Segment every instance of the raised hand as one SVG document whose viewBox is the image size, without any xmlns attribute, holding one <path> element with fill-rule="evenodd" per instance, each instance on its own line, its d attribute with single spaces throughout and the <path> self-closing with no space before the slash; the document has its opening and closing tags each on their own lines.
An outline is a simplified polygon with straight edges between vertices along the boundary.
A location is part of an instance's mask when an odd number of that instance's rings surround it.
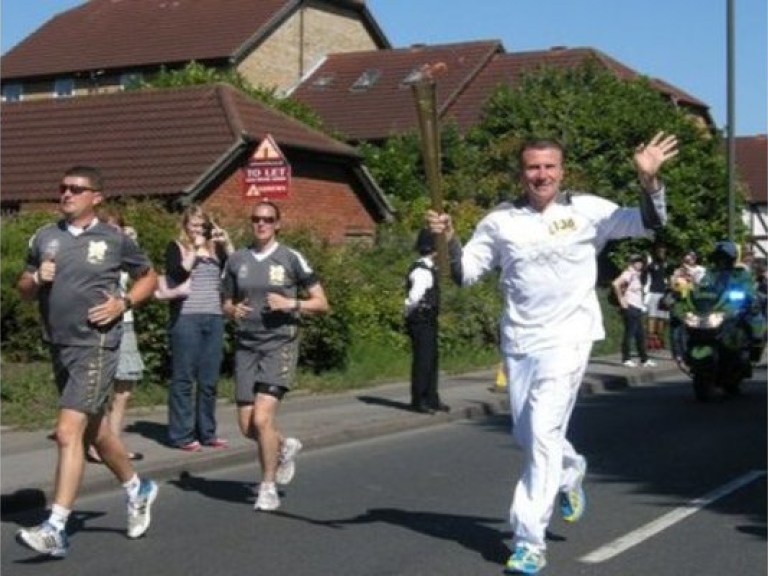
<svg viewBox="0 0 768 576">
<path fill-rule="evenodd" d="M 641 144 L 636 148 L 634 156 L 634 162 L 644 187 L 657 189 L 656 175 L 661 166 L 668 160 L 677 155 L 678 151 L 677 146 L 678 142 L 675 135 L 665 133 L 661 130 L 647 143 Z"/>
</svg>

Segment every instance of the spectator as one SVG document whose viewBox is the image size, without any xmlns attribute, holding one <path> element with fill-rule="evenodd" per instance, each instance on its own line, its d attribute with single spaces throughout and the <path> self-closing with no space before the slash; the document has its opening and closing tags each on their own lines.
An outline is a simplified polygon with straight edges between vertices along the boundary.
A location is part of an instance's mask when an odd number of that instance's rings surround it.
<svg viewBox="0 0 768 576">
<path fill-rule="evenodd" d="M 224 311 L 237 323 L 235 361 L 236 396 L 239 426 L 243 435 L 257 443 L 262 476 L 254 509 L 262 511 L 274 511 L 281 506 L 276 484 L 288 484 L 295 474 L 295 457 L 303 446 L 297 438 L 284 438 L 276 425 L 277 408 L 285 395 L 293 386 L 299 350 L 298 325 L 301 315 L 327 312 L 328 304 L 323 287 L 303 256 L 293 249 L 278 242 L 277 236 L 281 226 L 281 214 L 278 206 L 271 201 L 261 201 L 254 205 L 250 218 L 254 240 L 251 247 L 239 250 L 230 257 L 223 274 Z"/>
<path fill-rule="evenodd" d="M 665 338 L 669 317 L 669 311 L 660 309 L 660 303 L 668 288 L 669 266 L 666 253 L 666 247 L 662 244 L 655 244 L 653 254 L 645 269 L 645 279 L 643 283 L 646 289 L 647 325 L 648 329 L 647 340 L 647 348 L 651 350 L 658 350 L 665 348 Z"/>
<path fill-rule="evenodd" d="M 410 267 L 406 279 L 407 297 L 404 304 L 407 330 L 411 341 L 412 354 L 411 373 L 411 407 L 415 412 L 432 414 L 436 411 L 447 411 L 451 409 L 439 400 L 438 389 L 438 340 L 439 286 L 435 262 L 436 248 L 434 237 L 429 229 L 421 229 L 418 234 L 416 249 L 420 256 Z"/>
<path fill-rule="evenodd" d="M 99 170 L 86 166 L 76 166 L 65 172 L 59 186 L 62 220 L 39 229 L 30 240 L 25 269 L 17 282 L 21 298 L 38 300 L 44 328 L 44 338 L 50 347 L 55 381 L 59 392 L 59 408 L 55 434 L 58 452 L 52 508 L 48 519 L 38 526 L 20 529 L 16 535 L 19 542 L 37 552 L 55 557 L 65 557 L 69 548 L 66 526 L 82 481 L 85 446 L 92 443 L 127 493 L 127 536 L 133 539 L 144 535 L 150 526 L 152 506 L 158 494 L 157 484 L 136 474 L 120 437 L 115 435 L 104 416 L 118 363 L 123 313 L 151 297 L 158 279 L 148 258 L 129 237 L 97 219 L 96 208 L 103 200 L 103 180 Z M 120 273 L 124 269 L 134 281 L 128 293 L 121 293 L 119 287 Z"/>
<path fill-rule="evenodd" d="M 189 296 L 170 301 L 171 378 L 169 388 L 168 413 L 168 439 L 171 446 L 190 452 L 200 451 L 203 445 L 223 449 L 229 442 L 217 436 L 216 409 L 217 387 L 223 355 L 224 335 L 224 321 L 220 288 L 220 276 L 229 254 L 233 252 L 233 246 L 226 231 L 214 223 L 199 205 L 191 205 L 183 212 L 179 237 L 168 244 L 165 253 L 165 275 L 177 285 L 190 280 Z"/>
<path fill-rule="evenodd" d="M 639 254 L 630 256 L 628 267 L 611 283 L 620 305 L 624 327 L 621 350 L 623 366 L 633 368 L 639 366 L 631 357 L 631 344 L 634 339 L 642 368 L 648 368 L 653 367 L 657 364 L 648 358 L 643 323 L 645 313 L 642 276 L 644 270 L 645 258 Z"/>
<path fill-rule="evenodd" d="M 764 315 L 768 313 L 766 307 L 768 304 L 768 264 L 765 257 L 753 258 L 751 263 L 757 308 L 762 311 Z M 753 346 L 752 355 L 752 361 L 759 362 L 763 356 L 766 342 L 765 333 L 762 339 L 758 346 Z"/>
<path fill-rule="evenodd" d="M 757 296 L 759 299 L 761 307 L 765 308 L 768 297 L 768 264 L 765 258 L 753 258 L 752 263 L 752 272 L 755 279 L 755 288 Z"/>
<path fill-rule="evenodd" d="M 690 284 L 691 288 L 695 288 L 701 281 L 706 273 L 706 268 L 698 264 L 697 254 L 694 250 L 689 250 L 684 254 L 682 262 L 678 268 L 674 270 L 671 281 L 674 285 L 678 279 L 682 278 Z"/>
<path fill-rule="evenodd" d="M 127 310 L 123 316 L 123 331 L 120 343 L 118 364 L 109 411 L 107 418 L 113 433 L 117 436 L 121 436 L 124 426 L 125 414 L 135 385 L 142 380 L 144 364 L 139 351 L 134 325 L 134 316 L 132 310 Z M 137 242 L 137 234 L 134 228 L 126 225 L 120 212 L 113 208 L 106 208 L 99 211 L 99 220 L 113 226 Z M 91 444 L 85 456 L 88 461 L 96 463 L 103 463 L 95 447 Z M 128 293 L 130 277 L 123 270 L 120 274 L 120 291 L 123 295 Z M 143 460 L 143 455 L 138 452 L 128 452 L 130 460 Z"/>
</svg>

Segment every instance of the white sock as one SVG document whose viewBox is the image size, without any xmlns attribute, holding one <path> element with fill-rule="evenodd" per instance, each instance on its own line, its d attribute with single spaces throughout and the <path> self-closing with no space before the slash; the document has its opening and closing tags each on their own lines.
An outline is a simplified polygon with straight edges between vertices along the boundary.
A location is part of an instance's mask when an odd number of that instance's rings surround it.
<svg viewBox="0 0 768 576">
<path fill-rule="evenodd" d="M 138 495 L 141 483 L 141 482 L 137 474 L 134 474 L 132 478 L 123 484 L 127 494 L 130 499 L 135 499 Z"/>
<path fill-rule="evenodd" d="M 65 530 L 66 523 L 71 512 L 72 511 L 57 504 L 53 504 L 48 522 L 59 531 Z"/>
</svg>

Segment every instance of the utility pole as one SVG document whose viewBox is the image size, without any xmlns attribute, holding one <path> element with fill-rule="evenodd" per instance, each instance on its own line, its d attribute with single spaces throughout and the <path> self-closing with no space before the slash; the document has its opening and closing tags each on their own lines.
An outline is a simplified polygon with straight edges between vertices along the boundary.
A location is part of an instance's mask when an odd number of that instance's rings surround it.
<svg viewBox="0 0 768 576">
<path fill-rule="evenodd" d="M 735 10 L 734 5 L 734 0 L 727 0 L 727 28 L 726 32 L 727 40 L 727 170 L 728 192 L 728 236 L 731 241 L 735 241 L 735 153 L 735 101 L 734 94 L 735 88 L 734 79 L 735 67 L 734 46 L 735 42 L 734 33 Z"/>
</svg>

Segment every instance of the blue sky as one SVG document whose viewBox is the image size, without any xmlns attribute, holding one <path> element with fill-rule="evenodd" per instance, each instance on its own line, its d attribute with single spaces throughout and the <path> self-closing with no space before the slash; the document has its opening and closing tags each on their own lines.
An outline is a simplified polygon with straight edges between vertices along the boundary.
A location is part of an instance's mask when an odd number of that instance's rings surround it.
<svg viewBox="0 0 768 576">
<path fill-rule="evenodd" d="M 367 6 L 394 47 L 401 47 L 416 43 L 431 44 L 493 39 L 500 39 L 508 52 L 545 49 L 552 46 L 591 47 L 598 49 L 641 73 L 662 79 L 684 90 L 707 104 L 718 127 L 725 128 L 727 116 L 726 0 L 540 0 L 525 2 L 518 0 L 477 0 L 468 3 L 457 0 L 367 0 Z M 768 109 L 768 0 L 733 0 L 735 8 L 735 124 L 737 135 L 766 133 Z M 3 0 L 0 43 L 3 54 L 55 14 L 82 3 L 82 0 Z"/>
</svg>

